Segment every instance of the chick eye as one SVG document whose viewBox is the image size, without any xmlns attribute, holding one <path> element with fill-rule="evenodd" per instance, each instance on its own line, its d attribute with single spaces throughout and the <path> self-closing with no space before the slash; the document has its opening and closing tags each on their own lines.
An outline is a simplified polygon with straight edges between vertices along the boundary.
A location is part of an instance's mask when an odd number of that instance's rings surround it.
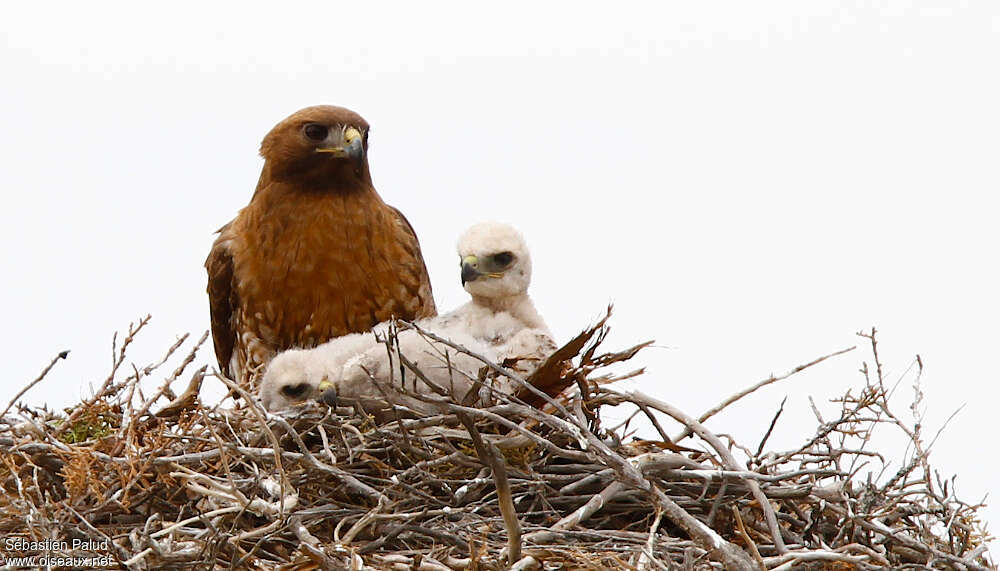
<svg viewBox="0 0 1000 571">
<path fill-rule="evenodd" d="M 505 266 L 509 264 L 513 261 L 514 255 L 510 252 L 501 252 L 493 256 L 494 261 L 501 266 Z"/>
<path fill-rule="evenodd" d="M 316 123 L 308 123 L 303 128 L 303 134 L 309 139 L 316 142 L 325 140 L 327 137 L 330 129 L 324 125 Z"/>
<path fill-rule="evenodd" d="M 292 398 L 300 398 L 304 396 L 309 386 L 306 382 L 286 385 L 279 390 L 286 396 Z"/>
</svg>

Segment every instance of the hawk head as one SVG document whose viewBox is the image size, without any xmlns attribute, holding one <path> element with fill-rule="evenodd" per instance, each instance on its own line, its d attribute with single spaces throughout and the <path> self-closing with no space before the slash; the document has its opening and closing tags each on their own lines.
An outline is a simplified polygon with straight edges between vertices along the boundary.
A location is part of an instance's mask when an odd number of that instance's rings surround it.
<svg viewBox="0 0 1000 571">
<path fill-rule="evenodd" d="M 294 182 L 305 189 L 349 189 L 361 183 L 371 184 L 367 160 L 367 152 L 369 125 L 360 115 L 345 108 L 333 106 L 313 106 L 298 111 L 276 125 L 264 138 L 261 144 L 260 153 L 265 160 L 265 172 L 271 180 Z"/>
</svg>

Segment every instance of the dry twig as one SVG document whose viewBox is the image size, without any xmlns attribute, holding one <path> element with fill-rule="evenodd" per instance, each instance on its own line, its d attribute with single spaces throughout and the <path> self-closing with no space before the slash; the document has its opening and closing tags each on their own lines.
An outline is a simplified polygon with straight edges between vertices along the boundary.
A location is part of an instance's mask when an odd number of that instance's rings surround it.
<svg viewBox="0 0 1000 571">
<path fill-rule="evenodd" d="M 183 394 L 175 398 L 169 387 L 194 360 L 194 349 L 147 399 L 139 383 L 168 361 L 186 337 L 170 348 L 162 361 L 134 370 L 123 383 L 114 379 L 143 320 L 115 350 L 111 376 L 94 395 L 64 417 L 43 409 L 19 408 L 24 422 L 0 430 L 0 467 L 5 494 L 0 500 L 0 525 L 31 540 L 89 538 L 95 542 L 81 548 L 24 549 L 23 556 L 95 557 L 105 555 L 128 569 L 200 565 L 204 568 L 442 569 L 639 568 L 643 569 L 944 568 L 979 570 L 992 566 L 975 506 L 957 500 L 953 484 L 932 472 L 916 406 L 913 424 L 894 413 L 873 333 L 867 335 L 874 359 L 861 387 L 839 396 L 840 414 L 828 422 L 819 416 L 814 435 L 795 451 L 766 451 L 767 434 L 755 448 L 714 434 L 701 422 L 746 394 L 841 353 L 828 355 L 730 396 L 696 420 L 676 406 L 634 391 L 615 390 L 605 367 L 633 358 L 641 346 L 602 354 L 598 349 L 607 332 L 606 318 L 580 335 L 544 368 L 544 390 L 485 358 L 483 380 L 502 374 L 521 387 L 514 396 L 494 392 L 495 401 L 476 408 L 445 391 L 415 396 L 437 404 L 442 413 L 426 418 L 399 417 L 381 427 L 361 411 L 310 404 L 281 415 L 267 414 L 243 391 L 240 408 L 205 407 L 197 397 L 202 370 L 195 373 Z M 606 429 L 601 422 L 605 406 L 629 406 L 653 421 L 655 438 L 623 443 L 628 424 Z M 910 440 L 910 453 L 897 472 L 879 475 L 887 462 L 873 447 L 873 432 L 894 429 Z M 707 452 L 676 445 L 665 430 L 672 417 L 685 437 L 693 435 L 707 443 Z M 152 406 L 165 396 L 174 400 L 157 414 Z"/>
</svg>

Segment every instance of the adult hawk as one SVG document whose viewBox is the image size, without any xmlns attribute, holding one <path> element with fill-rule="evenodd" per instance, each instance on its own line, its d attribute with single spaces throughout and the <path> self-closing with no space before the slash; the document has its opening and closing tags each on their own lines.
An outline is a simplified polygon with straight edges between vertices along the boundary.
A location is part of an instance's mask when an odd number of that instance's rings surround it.
<svg viewBox="0 0 1000 571">
<path fill-rule="evenodd" d="M 257 188 L 249 204 L 220 230 L 206 261 L 213 339 L 221 373 L 245 386 L 254 387 L 256 376 L 275 354 L 286 349 L 314 347 L 335 337 L 366 330 L 392 317 L 415 319 L 437 315 L 430 282 L 414 230 L 400 211 L 384 203 L 372 184 L 367 157 L 369 124 L 356 113 L 337 106 L 316 106 L 300 110 L 276 125 L 263 139 L 260 150 L 264 163 Z"/>
</svg>

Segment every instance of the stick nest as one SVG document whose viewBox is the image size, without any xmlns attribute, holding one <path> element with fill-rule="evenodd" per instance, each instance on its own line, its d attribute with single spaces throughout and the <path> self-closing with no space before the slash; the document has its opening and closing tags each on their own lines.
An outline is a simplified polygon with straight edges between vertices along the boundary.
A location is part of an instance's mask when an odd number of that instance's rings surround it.
<svg viewBox="0 0 1000 571">
<path fill-rule="evenodd" d="M 188 339 L 180 338 L 162 361 L 118 375 L 128 346 L 149 319 L 145 318 L 117 345 L 113 370 L 94 396 L 62 414 L 40 408 L 8 407 L 0 433 L 3 536 L 28 540 L 6 556 L 105 557 L 106 566 L 131 568 L 320 569 L 984 569 L 992 567 L 977 506 L 956 499 L 953 483 L 932 472 L 919 421 L 905 422 L 888 407 L 894 389 L 883 381 L 874 330 L 862 334 L 872 353 L 862 382 L 839 398 L 839 417 L 818 420 L 799 449 L 767 451 L 766 440 L 752 444 L 710 432 L 704 420 L 757 388 L 782 379 L 847 349 L 756 384 L 696 418 L 659 399 L 610 385 L 644 371 L 614 374 L 647 343 L 619 352 L 602 352 L 607 317 L 575 338 L 540 367 L 515 395 L 492 394 L 491 407 L 465 407 L 460 397 L 428 395 L 442 413 L 418 419 L 397 408 L 395 418 L 379 426 L 364 409 L 308 404 L 282 415 L 268 414 L 247 398 L 209 407 L 197 397 L 206 366 L 194 372 L 180 396 L 171 391 L 205 340 L 205 335 L 152 395 L 144 396 L 140 382 L 158 372 Z M 899 430 L 910 443 L 895 473 L 871 442 L 876 430 Z M 481 394 L 497 374 L 520 379 L 501 366 L 483 364 Z M 646 419 L 654 437 L 639 439 L 630 433 L 633 418 Z M 610 427 L 601 419 L 616 405 L 630 420 Z"/>
</svg>

